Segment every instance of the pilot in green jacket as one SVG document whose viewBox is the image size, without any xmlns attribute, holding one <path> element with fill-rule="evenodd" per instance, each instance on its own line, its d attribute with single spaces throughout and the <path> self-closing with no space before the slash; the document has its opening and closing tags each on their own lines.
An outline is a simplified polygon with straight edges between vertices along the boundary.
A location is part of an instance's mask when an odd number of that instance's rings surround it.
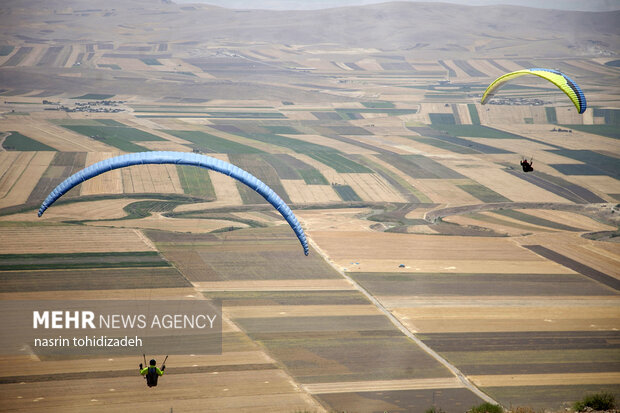
<svg viewBox="0 0 620 413">
<path fill-rule="evenodd" d="M 164 375 L 165 366 L 164 364 L 160 370 L 156 365 L 156 359 L 151 359 L 149 364 L 149 366 L 143 368 L 142 364 L 139 365 L 140 370 L 140 374 L 144 376 L 147 381 L 147 385 L 150 387 L 157 387 L 158 377 Z"/>
</svg>

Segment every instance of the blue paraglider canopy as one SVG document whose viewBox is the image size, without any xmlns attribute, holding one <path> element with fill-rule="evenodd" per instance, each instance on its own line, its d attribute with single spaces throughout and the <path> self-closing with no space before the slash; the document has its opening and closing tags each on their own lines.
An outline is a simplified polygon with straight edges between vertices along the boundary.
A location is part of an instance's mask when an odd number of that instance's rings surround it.
<svg viewBox="0 0 620 413">
<path fill-rule="evenodd" d="M 89 179 L 111 170 L 141 164 L 173 164 L 197 166 L 225 174 L 243 183 L 258 193 L 277 209 L 293 230 L 303 247 L 306 256 L 309 252 L 308 243 L 304 232 L 298 220 L 289 207 L 275 192 L 264 183 L 246 171 L 232 164 L 207 156 L 193 153 L 166 151 L 152 151 L 127 154 L 111 158 L 94 164 L 70 176 L 56 187 L 44 200 L 38 212 L 38 217 L 59 198 L 75 186 Z"/>
</svg>

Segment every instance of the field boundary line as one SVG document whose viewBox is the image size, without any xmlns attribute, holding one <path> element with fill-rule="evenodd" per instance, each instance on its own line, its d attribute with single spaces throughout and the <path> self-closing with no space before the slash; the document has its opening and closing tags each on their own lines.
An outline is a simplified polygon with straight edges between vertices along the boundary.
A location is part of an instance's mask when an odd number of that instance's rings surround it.
<svg viewBox="0 0 620 413">
<path fill-rule="evenodd" d="M 144 243 L 147 247 L 151 248 L 152 251 L 156 251 L 160 257 L 163 257 L 163 254 L 161 254 L 152 241 L 147 237 L 143 234 L 142 230 L 134 228 L 135 229 L 133 229 L 136 234 Z"/>
<path fill-rule="evenodd" d="M 387 309 L 382 304 L 382 303 L 332 262 L 324 251 L 320 249 L 316 243 L 310 237 L 308 240 L 311 245 L 330 265 L 378 308 L 392 323 L 392 324 L 406 336 L 412 340 L 423 350 L 450 371 L 464 386 L 486 402 L 500 405 L 499 403 L 483 392 L 477 387 L 455 366 L 450 363 L 424 343 L 416 336 Z"/>
</svg>

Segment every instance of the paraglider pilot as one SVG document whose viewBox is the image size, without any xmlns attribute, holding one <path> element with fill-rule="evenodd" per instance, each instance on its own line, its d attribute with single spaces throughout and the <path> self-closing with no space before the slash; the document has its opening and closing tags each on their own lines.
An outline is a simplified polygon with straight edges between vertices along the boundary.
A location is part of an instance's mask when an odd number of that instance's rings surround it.
<svg viewBox="0 0 620 413">
<path fill-rule="evenodd" d="M 533 171 L 533 167 L 532 166 L 533 164 L 533 160 L 530 160 L 528 163 L 527 159 L 523 159 L 520 163 L 524 172 L 529 172 Z"/>
<path fill-rule="evenodd" d="M 156 365 L 156 360 L 152 359 L 149 364 L 149 366 L 143 368 L 143 364 L 141 362 L 139 366 L 141 375 L 145 376 L 145 378 L 149 387 L 153 387 L 157 386 L 158 377 L 164 375 L 165 365 L 162 365 L 162 368 L 160 370 Z"/>
</svg>

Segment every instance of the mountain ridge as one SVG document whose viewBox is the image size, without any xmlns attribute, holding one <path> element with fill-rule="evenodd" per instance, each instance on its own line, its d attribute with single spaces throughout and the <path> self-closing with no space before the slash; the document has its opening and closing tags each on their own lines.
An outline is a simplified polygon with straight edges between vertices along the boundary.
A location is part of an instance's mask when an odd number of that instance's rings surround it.
<svg viewBox="0 0 620 413">
<path fill-rule="evenodd" d="M 102 8 L 98 2 L 70 1 L 10 0 L 4 3 L 0 17 L 1 36 L 5 42 L 14 37 L 15 33 L 46 42 L 70 38 L 86 41 L 107 41 L 120 42 L 142 36 L 145 41 L 198 42 L 255 42 L 303 45 L 330 43 L 345 47 L 375 48 L 381 50 L 407 50 L 419 44 L 427 44 L 425 48 L 435 50 L 462 50 L 483 54 L 506 47 L 502 42 L 513 42 L 508 46 L 528 49 L 530 57 L 554 52 L 554 48 L 565 56 L 568 49 L 587 51 L 586 43 L 596 44 L 613 55 L 620 49 L 620 12 L 585 12 L 536 9 L 518 6 L 466 6 L 443 3 L 419 3 L 395 2 L 320 10 L 286 11 L 258 10 L 233 10 L 202 4 L 178 4 L 144 0 L 114 1 L 106 3 Z M 553 47 L 533 53 L 541 42 L 551 43 Z"/>
</svg>

